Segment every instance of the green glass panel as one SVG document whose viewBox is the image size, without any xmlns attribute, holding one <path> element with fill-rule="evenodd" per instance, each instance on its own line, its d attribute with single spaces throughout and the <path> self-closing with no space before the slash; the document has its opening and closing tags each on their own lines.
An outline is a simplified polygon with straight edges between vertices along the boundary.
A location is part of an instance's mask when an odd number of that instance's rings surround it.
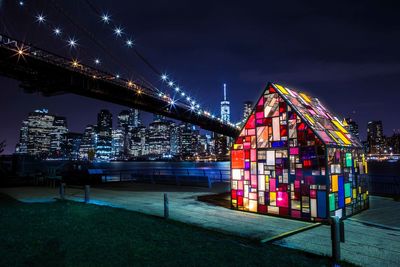
<svg viewBox="0 0 400 267">
<path fill-rule="evenodd" d="M 352 165 L 352 154 L 350 153 L 346 153 L 346 165 L 347 167 L 351 167 Z"/>
<path fill-rule="evenodd" d="M 332 194 L 329 194 L 329 207 L 330 211 L 334 211 L 335 209 L 335 196 L 332 192 Z"/>
<path fill-rule="evenodd" d="M 351 184 L 349 183 L 345 183 L 345 197 L 351 197 L 351 192 L 352 192 L 351 188 Z"/>
</svg>

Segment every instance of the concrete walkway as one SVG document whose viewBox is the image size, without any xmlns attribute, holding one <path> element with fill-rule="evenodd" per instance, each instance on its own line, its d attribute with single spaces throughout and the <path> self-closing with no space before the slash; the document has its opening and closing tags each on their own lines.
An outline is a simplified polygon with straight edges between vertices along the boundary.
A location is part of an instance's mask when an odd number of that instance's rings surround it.
<svg viewBox="0 0 400 267">
<path fill-rule="evenodd" d="M 204 189 L 192 189 L 183 187 L 146 185 L 131 185 L 127 187 L 91 188 L 91 203 L 119 207 L 152 215 L 163 216 L 163 193 L 168 192 L 170 207 L 170 215 L 171 219 L 238 236 L 255 240 L 270 240 L 293 231 L 312 226 L 315 224 L 304 222 L 231 210 L 195 200 L 197 196 L 211 193 Z M 353 217 L 345 221 L 345 234 L 346 242 L 341 244 L 342 259 L 363 266 L 400 266 L 400 214 L 400 203 L 387 198 L 371 197 L 371 209 Z M 331 255 L 330 227 L 326 226 L 319 226 L 276 241 L 274 244 L 306 251 L 322 255 Z M 21 201 L 30 202 L 54 201 L 58 196 L 58 190 L 44 187 L 25 187 L 21 188 L 1 188 L 0 192 L 7 194 Z M 66 188 L 67 199 L 78 201 L 83 201 L 83 189 Z"/>
<path fill-rule="evenodd" d="M 341 255 L 344 260 L 363 266 L 400 266 L 400 203 L 388 198 L 370 196 L 370 209 L 345 220 L 345 243 L 341 243 Z M 274 244 L 303 250 L 321 255 L 331 255 L 330 226 L 321 226 L 274 242 Z"/>
<path fill-rule="evenodd" d="M 210 192 L 182 192 L 182 187 L 178 188 L 178 192 L 174 192 L 176 187 L 168 186 L 155 186 L 157 191 L 144 191 L 141 185 L 137 185 L 132 191 L 91 188 L 91 203 L 96 204 L 123 208 L 151 215 L 163 216 L 164 208 L 163 198 L 164 191 L 168 191 L 169 205 L 169 213 L 171 219 L 213 230 L 255 240 L 270 239 L 280 235 L 306 227 L 315 225 L 311 223 L 294 220 L 285 219 L 232 210 L 198 201 L 196 199 L 197 195 L 208 194 Z M 54 189 L 41 187 L 24 187 L 20 188 L 1 188 L 0 192 L 7 194 L 14 198 L 24 202 L 35 202 L 50 201 L 58 197 L 58 189 Z M 75 201 L 83 201 L 84 193 L 82 189 L 66 188 L 66 198 Z"/>
</svg>

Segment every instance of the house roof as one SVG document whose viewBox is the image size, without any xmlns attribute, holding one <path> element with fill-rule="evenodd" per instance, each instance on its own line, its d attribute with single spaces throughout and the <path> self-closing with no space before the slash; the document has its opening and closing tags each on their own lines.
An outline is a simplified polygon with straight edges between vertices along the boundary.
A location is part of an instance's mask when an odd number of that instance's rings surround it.
<svg viewBox="0 0 400 267">
<path fill-rule="evenodd" d="M 275 83 L 269 83 L 267 90 L 272 86 L 275 90 L 303 120 L 315 133 L 319 137 L 321 141 L 327 145 L 334 146 L 362 147 L 361 142 L 346 129 L 346 123 L 344 123 L 321 103 L 319 99 L 311 96 L 305 93 L 294 90 Z"/>
</svg>

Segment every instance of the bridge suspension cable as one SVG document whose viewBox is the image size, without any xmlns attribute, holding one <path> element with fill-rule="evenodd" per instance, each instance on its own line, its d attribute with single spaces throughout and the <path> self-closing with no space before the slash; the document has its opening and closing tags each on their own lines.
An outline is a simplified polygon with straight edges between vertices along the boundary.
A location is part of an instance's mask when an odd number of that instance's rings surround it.
<svg viewBox="0 0 400 267">
<path fill-rule="evenodd" d="M 213 115 L 209 112 L 201 108 L 199 103 L 194 98 L 189 96 L 179 85 L 156 67 L 134 46 L 132 39 L 126 39 L 125 44 L 128 48 L 132 48 L 134 55 L 138 57 L 159 79 L 162 82 L 173 91 L 173 98 L 159 89 L 144 77 L 135 71 L 129 66 L 118 59 L 105 44 L 98 39 L 93 33 L 79 23 L 63 8 L 55 0 L 51 0 L 50 2 L 54 8 L 66 18 L 70 24 L 71 24 L 81 32 L 108 56 L 115 63 L 119 66 L 123 66 L 129 73 L 134 73 L 136 80 L 125 80 L 129 87 L 134 83 L 138 84 L 145 89 L 157 94 L 160 98 L 169 99 L 171 109 L 176 104 L 186 106 L 189 112 L 207 116 L 213 119 L 221 121 L 221 119 Z M 102 19 L 105 24 L 109 24 L 114 33 L 118 38 L 127 35 L 122 27 L 115 24 L 108 13 L 103 14 L 96 8 L 90 0 L 85 0 L 85 2 L 92 12 L 98 17 Z M 43 13 L 39 13 L 35 17 L 38 24 L 43 24 L 50 28 L 53 34 L 61 39 L 67 35 L 62 35 L 62 28 L 51 23 Z M 79 45 L 78 40 L 73 37 L 69 37 L 69 39 L 64 39 L 63 41 L 68 43 L 72 51 Z M 101 62 L 100 58 L 95 56 L 93 61 L 97 67 Z M 72 64 L 76 65 L 80 64 L 77 59 L 73 59 Z M 120 79 L 119 75 L 115 75 L 115 79 Z M 83 48 L 78 50 L 87 53 Z M 233 126 L 233 124 L 228 125 Z"/>
</svg>

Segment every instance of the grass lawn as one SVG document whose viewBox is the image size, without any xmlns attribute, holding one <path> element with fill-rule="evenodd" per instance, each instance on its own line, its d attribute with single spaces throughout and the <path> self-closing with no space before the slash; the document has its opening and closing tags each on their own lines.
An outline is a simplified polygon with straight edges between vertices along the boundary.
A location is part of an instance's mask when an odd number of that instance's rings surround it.
<svg viewBox="0 0 400 267">
<path fill-rule="evenodd" d="M 44 203 L 27 204 L 18 202 L 4 195 L 0 195 L 0 266 L 179 266 L 323 266 L 331 266 L 330 260 L 325 257 L 321 257 L 272 245 L 261 246 L 228 236 L 188 225 L 121 209 L 63 201 Z"/>
</svg>

